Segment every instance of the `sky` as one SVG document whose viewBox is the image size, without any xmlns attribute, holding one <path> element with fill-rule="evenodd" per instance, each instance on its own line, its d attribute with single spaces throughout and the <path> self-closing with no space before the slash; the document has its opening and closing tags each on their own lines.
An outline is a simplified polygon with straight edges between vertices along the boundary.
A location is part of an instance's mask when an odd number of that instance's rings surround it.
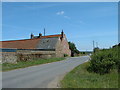
<svg viewBox="0 0 120 90">
<path fill-rule="evenodd" d="M 119 0 L 2 0 L 2 2 L 119 2 Z"/>
<path fill-rule="evenodd" d="M 2 4 L 2 39 L 1 41 L 11 40 L 28 39 L 30 38 L 30 34 L 33 33 L 34 35 L 38 35 L 40 33 L 44 34 L 43 33 L 45 27 L 46 33 L 46 35 L 59 34 L 60 34 L 62 30 L 62 28 L 67 37 L 67 40 L 72 42 L 76 44 L 77 49 L 81 51 L 92 50 L 93 48 L 93 39 L 95 42 L 95 46 L 97 41 L 99 48 L 108 48 L 118 43 L 118 3 L 116 2 L 8 2 L 10 3 L 6 2 L 3 3 Z"/>
</svg>

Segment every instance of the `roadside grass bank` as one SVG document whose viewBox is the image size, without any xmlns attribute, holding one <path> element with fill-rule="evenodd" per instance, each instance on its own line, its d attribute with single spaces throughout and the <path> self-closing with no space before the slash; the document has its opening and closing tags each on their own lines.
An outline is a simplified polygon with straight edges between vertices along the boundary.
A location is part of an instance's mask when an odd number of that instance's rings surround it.
<svg viewBox="0 0 120 90">
<path fill-rule="evenodd" d="M 94 48 L 94 50 L 91 56 L 91 60 L 88 62 L 81 65 L 80 65 L 74 69 L 64 77 L 64 78 L 61 82 L 61 87 L 66 88 L 118 88 L 119 85 L 118 84 L 120 65 L 120 58 L 119 54 L 120 48 L 120 42 L 118 45 L 114 45 L 114 46 L 108 49 L 104 49 Z"/>
<path fill-rule="evenodd" d="M 87 62 L 85 63 L 80 65 L 75 68 L 70 72 L 66 75 L 60 83 L 60 86 L 63 88 L 118 88 L 118 74 L 117 69 L 113 69 L 110 73 L 102 75 L 92 72 L 88 72 L 87 69 L 90 63 L 91 62 Z"/>
<path fill-rule="evenodd" d="M 37 59 L 29 61 L 23 62 L 25 61 L 21 61 L 16 64 L 6 63 L 2 64 L 2 71 L 6 71 L 20 68 L 23 68 L 36 65 L 44 64 L 54 62 L 65 60 L 65 57 L 60 57 L 62 58 L 57 58 L 43 59 Z"/>
</svg>

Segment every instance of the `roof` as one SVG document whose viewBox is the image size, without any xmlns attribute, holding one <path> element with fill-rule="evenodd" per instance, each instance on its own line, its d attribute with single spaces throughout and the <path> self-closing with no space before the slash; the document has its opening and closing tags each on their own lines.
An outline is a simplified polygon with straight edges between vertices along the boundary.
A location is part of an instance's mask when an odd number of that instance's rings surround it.
<svg viewBox="0 0 120 90">
<path fill-rule="evenodd" d="M 61 34 L 57 34 L 59 35 L 53 35 L 43 36 L 40 38 L 46 38 L 57 37 L 61 37 Z"/>
<path fill-rule="evenodd" d="M 0 45 L 0 48 L 10 48 L 23 49 L 37 49 L 35 48 L 42 49 L 53 49 L 55 45 L 54 44 L 56 43 L 57 39 L 54 38 L 57 37 L 61 37 L 61 34 L 57 34 L 59 35 L 53 35 L 45 36 L 41 36 L 41 38 L 30 39 L 18 40 L 4 41 L 0 41 L 1 44 L 2 42 L 2 47 Z M 44 43 L 42 42 L 46 42 L 44 41 L 48 40 L 48 42 Z M 47 46 L 48 44 L 48 48 Z"/>
<path fill-rule="evenodd" d="M 2 47 L 0 47 L 1 48 L 10 48 L 23 49 L 33 49 L 37 46 L 36 45 L 40 39 L 39 37 L 38 39 L 34 39 L 22 40 L 8 41 L 2 41 Z"/>
<path fill-rule="evenodd" d="M 58 40 L 59 39 L 54 37 L 52 38 L 42 38 L 39 42 L 36 48 L 39 49 L 55 49 L 56 44 Z"/>
</svg>

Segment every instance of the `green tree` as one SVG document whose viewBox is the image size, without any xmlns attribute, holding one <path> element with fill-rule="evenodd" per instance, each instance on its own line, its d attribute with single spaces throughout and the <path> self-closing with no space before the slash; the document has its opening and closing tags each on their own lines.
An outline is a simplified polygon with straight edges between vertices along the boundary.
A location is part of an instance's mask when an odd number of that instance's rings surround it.
<svg viewBox="0 0 120 90">
<path fill-rule="evenodd" d="M 96 53 L 100 50 L 99 49 L 97 46 L 96 49 L 95 47 L 93 52 Z"/>
<path fill-rule="evenodd" d="M 119 54 L 120 48 L 120 44 L 116 45 L 115 44 L 112 48 L 106 49 L 96 49 L 95 53 L 92 54 L 89 67 L 88 66 L 88 71 L 97 73 L 101 74 L 105 74 L 110 72 L 112 69 L 117 69 L 120 73 L 120 59 Z"/>
<path fill-rule="evenodd" d="M 68 42 L 70 50 L 74 53 L 79 54 L 80 53 L 79 49 L 78 51 L 74 43 L 72 42 Z"/>
</svg>

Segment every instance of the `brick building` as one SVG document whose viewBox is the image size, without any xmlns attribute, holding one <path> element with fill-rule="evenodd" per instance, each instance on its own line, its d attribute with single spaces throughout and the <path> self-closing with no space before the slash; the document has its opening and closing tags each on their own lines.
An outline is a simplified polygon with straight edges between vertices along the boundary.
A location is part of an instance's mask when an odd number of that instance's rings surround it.
<svg viewBox="0 0 120 90">
<path fill-rule="evenodd" d="M 56 57 L 63 57 L 66 53 L 69 57 L 71 54 L 71 50 L 69 48 L 68 42 L 66 36 L 62 30 L 61 34 L 55 35 L 42 36 L 41 32 L 39 35 L 40 36 L 35 36 L 32 34 L 31 33 L 30 39 L 18 40 L 5 41 L 1 41 L 0 43 L 2 43 L 2 47 L 0 47 L 3 51 L 3 52 L 7 52 L 11 51 L 12 52 L 11 50 L 14 50 L 16 54 L 23 54 L 23 56 L 32 58 L 33 57 L 45 58 Z"/>
</svg>

